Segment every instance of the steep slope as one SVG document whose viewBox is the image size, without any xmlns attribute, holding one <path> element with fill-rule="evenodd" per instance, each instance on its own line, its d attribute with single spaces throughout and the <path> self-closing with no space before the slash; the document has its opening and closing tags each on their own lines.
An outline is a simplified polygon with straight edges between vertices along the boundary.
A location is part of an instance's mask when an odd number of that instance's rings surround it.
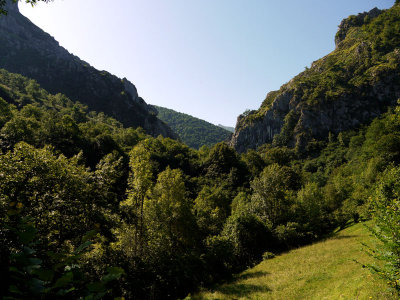
<svg viewBox="0 0 400 300">
<path fill-rule="evenodd" d="M 311 139 L 326 139 L 330 132 L 336 134 L 342 131 L 356 127 L 385 112 L 388 106 L 395 104 L 400 95 L 400 5 L 396 4 L 392 8 L 385 11 L 381 11 L 375 8 L 369 12 L 350 17 L 341 23 L 335 39 L 337 48 L 331 53 L 312 64 L 310 68 L 301 73 L 285 84 L 277 91 L 270 92 L 259 109 L 238 117 L 236 128 L 231 143 L 238 151 L 243 152 L 250 148 L 255 148 L 266 143 L 273 143 L 277 145 L 287 145 L 302 150 Z"/>
<path fill-rule="evenodd" d="M 125 78 L 121 79 L 105 71 L 99 71 L 61 47 L 58 42 L 19 13 L 17 4 L 7 0 L 6 8 L 8 16 L 0 16 L 0 67 L 14 73 L 18 73 L 35 80 L 44 88 L 52 93 L 63 93 L 75 101 L 79 101 L 87 105 L 89 109 L 103 112 L 121 121 L 125 126 L 142 127 L 150 134 L 155 135 L 161 134 L 168 137 L 176 137 L 170 128 L 156 117 L 157 111 L 146 103 L 138 94 L 134 85 Z"/>
<path fill-rule="evenodd" d="M 197 149 L 204 145 L 211 146 L 219 142 L 228 140 L 231 136 L 231 132 L 210 123 L 187 114 L 182 113 L 169 109 L 163 107 L 155 106 L 159 113 L 158 117 L 167 124 L 177 133 L 184 143 L 193 148 Z"/>
<path fill-rule="evenodd" d="M 361 250 L 361 243 L 371 244 L 377 242 L 368 233 L 361 223 L 340 232 L 331 239 L 291 251 L 270 260 L 265 261 L 255 267 L 244 272 L 234 282 L 216 287 L 213 291 L 201 293 L 190 298 L 194 300 L 218 299 L 222 300 L 235 299 L 396 299 L 387 288 L 384 280 L 371 275 L 369 271 L 353 260 L 363 263 L 371 263 L 371 257 Z"/>
</svg>

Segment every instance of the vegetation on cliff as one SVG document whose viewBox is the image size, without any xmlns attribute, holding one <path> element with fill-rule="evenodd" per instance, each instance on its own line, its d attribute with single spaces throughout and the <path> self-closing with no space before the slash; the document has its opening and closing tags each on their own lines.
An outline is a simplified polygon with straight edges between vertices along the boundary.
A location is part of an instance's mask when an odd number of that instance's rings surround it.
<svg viewBox="0 0 400 300">
<path fill-rule="evenodd" d="M 302 148 L 302 144 L 308 142 L 313 138 L 321 140 L 327 140 L 329 132 L 337 134 L 342 131 L 351 129 L 369 121 L 380 114 L 386 111 L 388 106 L 395 105 L 400 95 L 400 7 L 397 3 L 390 9 L 383 11 L 375 9 L 370 12 L 350 17 L 342 22 L 336 37 L 336 50 L 319 60 L 313 62 L 311 66 L 284 85 L 277 91 L 269 93 L 259 109 L 239 119 L 232 144 L 241 151 L 265 143 L 272 143 Z M 266 126 L 271 126 L 277 134 L 267 135 L 259 135 L 256 128 L 267 130 Z M 254 139 L 249 138 L 253 132 Z"/>
</svg>

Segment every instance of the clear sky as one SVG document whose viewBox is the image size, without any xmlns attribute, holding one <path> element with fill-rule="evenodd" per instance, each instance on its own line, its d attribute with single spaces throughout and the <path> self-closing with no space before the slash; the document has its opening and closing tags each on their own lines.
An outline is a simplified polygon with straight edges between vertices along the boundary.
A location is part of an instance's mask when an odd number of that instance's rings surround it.
<svg viewBox="0 0 400 300">
<path fill-rule="evenodd" d="M 135 84 L 139 93 L 148 103 L 162 106 L 193 115 L 213 123 L 234 126 L 238 115 L 247 109 L 257 109 L 269 91 L 277 89 L 316 60 L 334 50 L 334 36 L 341 20 L 350 15 L 375 8 L 390 8 L 395 0 L 201 0 L 57 0 L 48 4 L 41 3 L 34 8 L 20 2 L 20 11 L 44 30 L 56 38 L 63 47 L 100 70 L 106 70 L 120 77 L 126 77 Z"/>
</svg>

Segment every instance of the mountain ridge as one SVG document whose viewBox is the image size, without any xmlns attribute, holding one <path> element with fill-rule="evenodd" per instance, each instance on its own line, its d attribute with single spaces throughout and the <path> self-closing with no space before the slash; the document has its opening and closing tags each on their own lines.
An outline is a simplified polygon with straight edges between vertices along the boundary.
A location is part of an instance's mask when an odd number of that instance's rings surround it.
<svg viewBox="0 0 400 300">
<path fill-rule="evenodd" d="M 52 93 L 63 93 L 75 101 L 79 101 L 87 105 L 89 109 L 103 112 L 114 117 L 126 126 L 142 127 L 150 134 L 154 136 L 161 135 L 173 138 L 177 137 L 167 125 L 156 117 L 158 112 L 151 106 L 147 104 L 138 94 L 135 86 L 125 78 L 121 79 L 105 71 L 99 71 L 78 57 L 71 54 L 52 37 L 34 24 L 19 12 L 18 5 L 11 0 L 7 0 L 5 8 L 8 12 L 7 16 L 0 16 L 0 68 L 34 79 L 47 90 Z"/>
<path fill-rule="evenodd" d="M 337 134 L 345 130 L 351 129 L 366 123 L 386 111 L 388 107 L 396 104 L 400 94 L 400 28 L 400 6 L 396 4 L 390 9 L 381 11 L 375 8 L 369 12 L 349 17 L 341 22 L 336 38 L 336 49 L 324 57 L 314 62 L 311 66 L 284 85 L 277 91 L 270 92 L 258 110 L 249 112 L 238 117 L 236 127 L 230 143 L 238 152 L 244 152 L 249 149 L 254 149 L 268 142 L 278 146 L 286 146 L 295 147 L 302 152 L 307 144 L 314 139 L 319 140 L 327 140 L 329 133 Z"/>
</svg>

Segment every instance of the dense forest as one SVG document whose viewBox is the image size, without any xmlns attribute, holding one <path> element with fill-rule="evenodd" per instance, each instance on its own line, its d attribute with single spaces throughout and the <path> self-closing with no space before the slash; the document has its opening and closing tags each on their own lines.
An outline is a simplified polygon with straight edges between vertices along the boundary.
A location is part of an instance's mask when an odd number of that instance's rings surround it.
<svg viewBox="0 0 400 300">
<path fill-rule="evenodd" d="M 168 124 L 175 133 L 177 133 L 181 140 L 190 147 L 197 149 L 203 146 L 212 146 L 219 142 L 226 141 L 230 138 L 231 132 L 219 126 L 214 125 L 208 122 L 183 113 L 177 112 L 171 109 L 155 106 L 158 112 L 158 118 Z"/>
<path fill-rule="evenodd" d="M 35 80 L 0 69 L 0 279 L 0 298 L 9 299 L 168 299 L 183 298 L 200 287 L 211 285 L 259 262 L 262 258 L 318 240 L 352 223 L 372 219 L 376 225 L 371 230 L 383 242 L 378 249 L 370 248 L 371 255 L 385 263 L 366 267 L 385 278 L 394 293 L 400 291 L 399 195 L 400 187 L 400 104 L 389 107 L 387 111 L 363 123 L 358 123 L 351 129 L 328 133 L 325 138 L 314 138 L 310 135 L 300 147 L 290 143 L 294 127 L 289 116 L 283 131 L 271 143 L 240 153 L 223 141 L 196 150 L 175 139 L 149 136 L 144 129 L 128 127 L 101 112 L 90 111 L 86 105 L 73 101 L 63 94 L 52 94 L 43 89 Z M 398 20 L 400 5 L 396 5 L 373 21 L 359 26 L 375 33 L 377 58 L 388 61 L 375 72 L 382 83 L 398 80 L 384 77 L 398 68 L 399 26 Z M 315 93 L 335 94 L 343 69 L 333 65 L 328 73 L 308 73 L 310 82 L 324 83 L 323 89 L 314 88 Z M 259 116 L 254 112 L 246 121 L 255 121 Z M 380 50 L 388 52 L 382 59 Z"/>
<path fill-rule="evenodd" d="M 2 150 L 0 158 L 1 277 L 9 279 L 1 283 L 1 294 L 11 299 L 43 297 L 51 299 L 55 297 L 96 299 L 108 295 L 133 299 L 175 298 L 184 296 L 198 287 L 227 277 L 259 261 L 265 252 L 277 252 L 309 243 L 348 223 L 370 218 L 373 210 L 383 214 L 397 209 L 397 202 L 386 203 L 397 197 L 400 150 L 400 109 L 394 109 L 360 129 L 329 136 L 329 141 L 309 143 L 306 155 L 286 147 L 263 146 L 258 152 L 251 150 L 241 156 L 224 143 L 196 151 L 177 141 L 167 138 L 149 136 L 139 129 L 125 128 L 113 119 L 94 112 L 60 94 L 51 96 L 34 81 L 2 70 L 0 74 L 1 116 L 0 144 Z M 387 272 L 396 287 L 398 274 Z"/>
</svg>

